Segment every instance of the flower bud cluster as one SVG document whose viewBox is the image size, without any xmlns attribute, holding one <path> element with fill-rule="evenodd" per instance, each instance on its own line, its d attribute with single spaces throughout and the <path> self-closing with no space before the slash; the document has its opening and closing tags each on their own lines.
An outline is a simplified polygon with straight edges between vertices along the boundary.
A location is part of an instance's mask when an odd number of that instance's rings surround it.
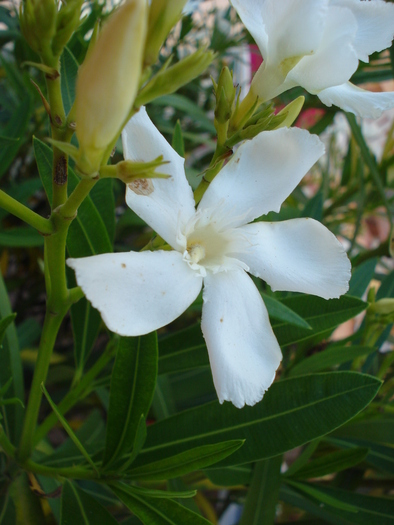
<svg viewBox="0 0 394 525">
<path fill-rule="evenodd" d="M 32 49 L 41 56 L 46 63 L 55 61 L 61 54 L 64 47 L 79 24 L 82 4 L 84 0 L 70 0 L 61 3 L 61 6 L 59 10 L 57 0 L 25 0 L 20 6 L 20 21 L 22 33 Z"/>
</svg>

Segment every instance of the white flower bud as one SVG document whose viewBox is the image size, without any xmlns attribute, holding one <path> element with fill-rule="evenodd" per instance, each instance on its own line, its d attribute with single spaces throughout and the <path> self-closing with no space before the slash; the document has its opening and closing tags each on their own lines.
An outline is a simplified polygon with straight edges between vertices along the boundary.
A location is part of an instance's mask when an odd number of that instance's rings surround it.
<svg viewBox="0 0 394 525">
<path fill-rule="evenodd" d="M 139 86 L 147 24 L 147 0 L 129 0 L 116 10 L 102 30 L 92 51 L 80 68 L 77 81 L 75 106 L 76 118 L 76 132 L 80 147 L 80 158 L 78 164 L 79 169 L 87 174 L 91 174 L 97 171 L 106 149 L 115 140 L 127 118 L 132 106 Z"/>
</svg>

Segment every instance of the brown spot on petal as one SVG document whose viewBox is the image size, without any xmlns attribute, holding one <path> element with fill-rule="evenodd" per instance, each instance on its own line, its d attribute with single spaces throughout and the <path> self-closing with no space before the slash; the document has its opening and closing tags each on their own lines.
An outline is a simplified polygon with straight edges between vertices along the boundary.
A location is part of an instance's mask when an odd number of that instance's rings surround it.
<svg viewBox="0 0 394 525">
<path fill-rule="evenodd" d="M 223 323 L 223 318 L 222 319 L 221 317 L 220 322 Z"/>
<path fill-rule="evenodd" d="M 145 196 L 149 195 L 154 191 L 154 187 L 153 182 L 149 179 L 136 179 L 134 180 L 128 184 L 129 189 L 136 193 L 136 194 Z"/>
<path fill-rule="evenodd" d="M 126 264 L 125 263 L 121 263 L 121 267 L 124 268 L 126 268 Z"/>
</svg>

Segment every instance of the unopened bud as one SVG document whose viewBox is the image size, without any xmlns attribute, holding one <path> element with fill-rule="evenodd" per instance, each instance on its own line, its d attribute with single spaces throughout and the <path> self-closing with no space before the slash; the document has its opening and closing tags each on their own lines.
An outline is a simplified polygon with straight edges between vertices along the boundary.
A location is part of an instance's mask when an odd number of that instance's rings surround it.
<svg viewBox="0 0 394 525">
<path fill-rule="evenodd" d="M 56 26 L 56 33 L 52 42 L 52 51 L 55 56 L 59 56 L 75 30 L 79 25 L 81 13 L 81 8 L 84 0 L 67 0 L 67 2 L 63 2 L 57 15 Z"/>
<path fill-rule="evenodd" d="M 115 11 L 99 35 L 96 44 L 81 67 L 78 76 L 76 87 L 75 112 L 76 132 L 80 147 L 79 170 L 87 174 L 97 172 L 106 150 L 116 138 L 129 114 L 134 102 L 140 80 L 147 21 L 147 5 L 146 0 L 129 0 Z"/>
<path fill-rule="evenodd" d="M 172 93 L 198 76 L 206 69 L 215 57 L 214 53 L 205 49 L 201 49 L 196 52 L 186 57 L 169 68 L 167 62 L 164 67 L 156 74 L 152 78 L 140 92 L 135 101 L 135 107 L 139 107 L 148 103 L 161 96 Z"/>
<path fill-rule="evenodd" d="M 372 303 L 369 307 L 369 311 L 375 313 L 373 314 L 383 315 L 385 316 L 390 315 L 390 316 L 394 315 L 394 299 L 390 298 L 384 298 Z"/>
<path fill-rule="evenodd" d="M 236 93 L 236 89 L 233 83 L 233 77 L 228 67 L 223 67 L 217 85 L 214 81 L 214 86 L 216 98 L 215 117 L 219 123 L 226 123 L 231 117 L 233 112 Z"/>
<path fill-rule="evenodd" d="M 177 23 L 181 16 L 183 8 L 187 2 L 187 0 L 151 0 L 151 3 L 149 11 L 147 38 L 145 49 L 144 64 L 148 66 L 156 62 L 161 46 L 162 48 L 163 43 L 173 26 Z"/>
<path fill-rule="evenodd" d="M 52 54 L 51 48 L 52 40 L 56 32 L 57 4 L 56 0 L 25 0 L 20 6 L 20 24 L 22 33 L 32 49 L 41 56 L 47 56 Z"/>
</svg>

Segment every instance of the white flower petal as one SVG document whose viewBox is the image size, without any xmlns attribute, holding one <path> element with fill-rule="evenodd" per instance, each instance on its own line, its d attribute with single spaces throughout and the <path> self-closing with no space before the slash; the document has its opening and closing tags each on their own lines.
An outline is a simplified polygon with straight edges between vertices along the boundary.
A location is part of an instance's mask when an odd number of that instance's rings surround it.
<svg viewBox="0 0 394 525">
<path fill-rule="evenodd" d="M 233 227 L 250 222 L 256 218 L 271 211 L 279 211 L 282 203 L 294 189 L 306 173 L 324 152 L 324 146 L 318 137 L 298 128 L 282 128 L 274 131 L 262 132 L 253 139 L 245 142 L 240 146 L 228 163 L 213 180 L 200 202 L 199 209 L 208 208 L 213 208 L 220 203 L 221 213 L 234 218 L 232 222 Z"/>
<path fill-rule="evenodd" d="M 260 222 L 244 226 L 240 229 L 245 236 L 245 251 L 238 257 L 248 265 L 252 274 L 265 280 L 271 287 L 273 291 L 288 291 L 301 292 L 316 295 L 327 299 L 336 298 L 348 291 L 348 284 L 350 277 L 350 262 L 342 245 L 330 231 L 320 223 L 312 219 L 303 218 L 274 223 Z"/>
<path fill-rule="evenodd" d="M 150 161 L 162 154 L 164 160 L 171 162 L 161 166 L 156 171 L 171 175 L 171 179 L 151 179 L 150 181 L 153 185 L 153 191 L 146 195 L 137 193 L 128 187 L 126 193 L 126 201 L 129 207 L 136 213 L 164 239 L 173 247 L 176 248 L 176 236 L 178 221 L 184 225 L 195 212 L 193 194 L 185 176 L 184 165 L 184 159 L 175 152 L 148 117 L 146 110 L 142 107 L 130 120 L 122 132 L 122 137 L 125 159 L 140 161 Z"/>
<path fill-rule="evenodd" d="M 266 60 L 271 64 L 280 64 L 285 60 L 297 59 L 305 55 L 309 55 L 316 52 L 320 44 L 324 30 L 325 18 L 327 12 L 328 0 L 266 0 L 262 2 L 262 17 L 268 37 L 268 46 Z"/>
<path fill-rule="evenodd" d="M 264 393 L 272 383 L 282 357 L 280 349 L 271 327 L 266 308 L 256 287 L 248 275 L 241 270 L 208 274 L 204 281 L 202 327 L 208 350 L 215 387 L 220 402 L 231 401 L 236 407 L 241 408 L 246 404 L 253 405 L 262 399 Z"/>
<path fill-rule="evenodd" d="M 349 80 L 352 74 L 357 70 L 358 64 L 358 58 L 352 44 L 354 40 L 357 30 L 357 26 L 355 18 L 349 9 L 343 8 L 331 7 L 327 14 L 323 37 L 320 45 L 316 53 L 310 56 L 306 56 L 289 72 L 286 82 L 290 82 L 294 85 L 299 85 L 303 87 L 311 93 L 315 94 L 325 88 L 341 84 Z"/>
<path fill-rule="evenodd" d="M 266 0 L 230 0 L 231 3 L 241 19 L 243 23 L 256 42 L 264 59 L 267 55 L 268 36 L 265 30 L 263 18 L 263 6 L 266 2 Z"/>
<path fill-rule="evenodd" d="M 330 107 L 334 104 L 344 110 L 353 113 L 359 117 L 377 118 L 386 110 L 394 107 L 394 92 L 371 92 L 360 88 L 348 82 L 339 86 L 328 88 L 318 93 L 318 96 L 323 103 Z"/>
<path fill-rule="evenodd" d="M 356 19 L 358 27 L 357 33 L 353 44 L 356 50 L 359 59 L 365 62 L 369 62 L 369 55 L 377 51 L 381 51 L 389 47 L 393 38 L 394 32 L 394 4 L 381 0 L 368 1 L 352 0 L 330 0 L 330 5 L 347 7 L 351 10 Z"/>
<path fill-rule="evenodd" d="M 111 253 L 76 259 L 68 259 L 67 264 L 75 270 L 78 284 L 94 307 L 99 310 L 108 328 L 114 332 L 124 336 L 136 336 L 146 334 L 171 322 L 184 312 L 195 299 L 201 290 L 202 280 L 182 259 L 182 255 L 174 251 L 147 252 Z"/>
</svg>

